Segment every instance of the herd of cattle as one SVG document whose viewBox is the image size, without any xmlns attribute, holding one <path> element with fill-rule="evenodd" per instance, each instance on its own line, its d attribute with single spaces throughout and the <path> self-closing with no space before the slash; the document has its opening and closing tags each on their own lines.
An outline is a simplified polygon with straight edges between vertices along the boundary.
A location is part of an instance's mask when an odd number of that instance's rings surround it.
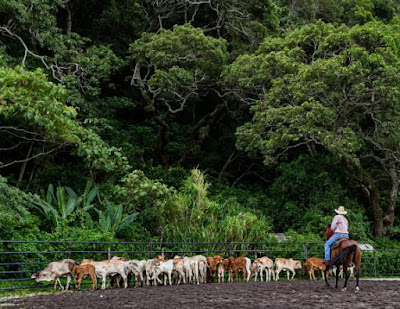
<svg viewBox="0 0 400 309">
<path fill-rule="evenodd" d="M 172 259 L 166 260 L 161 256 L 147 260 L 129 260 L 123 257 L 114 257 L 109 260 L 99 261 L 84 259 L 79 265 L 74 260 L 66 259 L 51 263 L 43 270 L 37 272 L 32 277 L 36 282 L 43 281 L 54 281 L 54 290 L 58 283 L 62 291 L 64 289 L 59 278 L 67 276 L 67 290 L 73 277 L 76 281 L 76 289 L 80 289 L 82 278 L 90 277 L 93 285 L 93 291 L 97 286 L 97 278 L 102 279 L 102 289 L 106 288 L 107 277 L 119 287 L 121 279 L 124 288 L 129 286 L 130 279 L 133 275 L 135 279 L 135 287 L 162 284 L 167 285 L 167 278 L 169 284 L 191 283 L 196 284 L 218 281 L 219 284 L 225 281 L 225 273 L 228 274 L 227 282 L 233 282 L 234 275 L 238 282 L 240 273 L 244 281 L 249 281 L 252 276 L 256 282 L 259 275 L 261 281 L 266 280 L 279 280 L 280 271 L 286 271 L 288 281 L 290 272 L 292 273 L 291 280 L 296 275 L 296 269 L 302 269 L 301 261 L 297 260 L 280 258 L 275 259 L 275 263 L 269 258 L 265 256 L 252 261 L 246 257 L 235 257 L 224 258 L 220 256 L 206 257 L 202 255 L 197 255 L 190 257 L 183 257 L 176 256 Z M 315 280 L 314 269 L 320 270 L 323 277 L 325 266 L 322 259 L 311 257 L 304 263 L 304 267 L 311 280 Z"/>
</svg>

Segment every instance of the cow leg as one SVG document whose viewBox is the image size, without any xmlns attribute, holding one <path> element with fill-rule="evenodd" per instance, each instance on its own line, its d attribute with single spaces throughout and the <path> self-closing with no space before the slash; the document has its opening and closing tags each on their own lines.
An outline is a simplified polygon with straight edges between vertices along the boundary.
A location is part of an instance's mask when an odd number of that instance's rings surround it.
<svg viewBox="0 0 400 309">
<path fill-rule="evenodd" d="M 70 285 L 71 279 L 71 275 L 69 274 L 68 273 L 67 278 L 66 290 L 68 290 Z"/>
<path fill-rule="evenodd" d="M 270 268 L 271 274 L 274 281 L 275 279 L 275 272 L 273 268 L 274 267 Z"/>
<path fill-rule="evenodd" d="M 168 272 L 168 277 L 169 285 L 172 285 L 171 276 L 172 275 L 171 272 Z M 166 283 L 166 280 L 165 281 Z"/>
<path fill-rule="evenodd" d="M 57 290 L 58 277 L 55 277 L 54 282 L 54 290 Z"/>
<path fill-rule="evenodd" d="M 343 266 L 338 267 L 340 268 L 340 271 L 339 276 L 342 280 L 344 277 L 344 275 Z"/>
<path fill-rule="evenodd" d="M 95 290 L 96 290 L 97 286 L 97 279 L 95 275 L 93 274 L 91 274 L 92 285 L 92 289 Z M 79 281 L 79 285 L 80 287 L 80 283 Z"/>
<path fill-rule="evenodd" d="M 287 278 L 288 282 L 290 279 L 289 270 L 286 270 Z"/>
<path fill-rule="evenodd" d="M 120 275 L 123 281 L 123 287 L 126 288 L 127 288 L 128 284 L 128 282 L 126 274 L 122 274 Z"/>
<path fill-rule="evenodd" d="M 103 291 L 106 287 L 106 274 L 103 274 L 102 277 L 102 284 L 101 288 Z"/>
<path fill-rule="evenodd" d="M 293 274 L 291 280 L 295 279 L 294 278 L 296 273 L 294 269 L 292 270 Z"/>
<path fill-rule="evenodd" d="M 183 284 L 186 284 L 186 280 L 184 271 L 182 270 L 180 270 L 180 274 L 182 278 Z"/>
<path fill-rule="evenodd" d="M 280 280 L 279 279 L 279 274 L 281 270 L 282 269 L 276 269 L 275 280 L 276 281 Z"/>
<path fill-rule="evenodd" d="M 245 267 L 243 270 L 243 282 L 245 282 L 247 277 L 247 271 Z"/>
</svg>

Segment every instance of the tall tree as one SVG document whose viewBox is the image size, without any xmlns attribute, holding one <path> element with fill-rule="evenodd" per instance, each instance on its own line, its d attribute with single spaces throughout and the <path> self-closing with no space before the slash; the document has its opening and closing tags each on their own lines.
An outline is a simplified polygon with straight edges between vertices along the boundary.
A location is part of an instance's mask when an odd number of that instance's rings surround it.
<svg viewBox="0 0 400 309">
<path fill-rule="evenodd" d="M 226 73 L 226 82 L 239 90 L 236 95 L 249 102 L 257 102 L 252 108 L 253 120 L 237 130 L 238 147 L 252 153 L 263 153 L 265 164 L 271 164 L 285 158 L 295 148 L 311 152 L 325 149 L 339 156 L 351 172 L 355 180 L 360 183 L 369 201 L 369 210 L 373 219 L 375 236 L 383 236 L 385 222 L 389 228 L 393 227 L 394 213 L 398 196 L 398 171 L 400 167 L 400 135 L 397 128 L 400 124 L 400 93 L 398 86 L 400 79 L 400 68 L 399 51 L 400 46 L 399 23 L 386 25 L 381 22 L 374 22 L 351 28 L 345 26 L 337 27 L 319 22 L 294 31 L 281 39 L 266 40 L 255 54 L 240 57 Z M 387 203 L 383 209 L 381 202 L 384 198 L 384 194 L 388 194 Z"/>
<path fill-rule="evenodd" d="M 197 119 L 193 129 L 193 133 L 198 141 L 203 140 L 209 133 L 210 128 L 224 105 L 223 99 L 209 100 L 214 96 L 220 96 L 218 81 L 228 58 L 227 46 L 224 40 L 206 36 L 201 29 L 195 28 L 190 25 L 174 26 L 173 31 L 164 30 L 157 34 L 151 34 L 145 33 L 142 38 L 131 45 L 131 51 L 134 62 L 134 71 L 131 82 L 141 93 L 145 104 L 145 110 L 152 113 L 159 126 L 159 130 L 157 142 L 157 150 L 165 167 L 169 165 L 164 155 L 166 133 L 172 118 L 176 115 L 189 109 L 194 113 L 196 105 L 201 104 L 209 112 L 201 118 Z"/>
</svg>

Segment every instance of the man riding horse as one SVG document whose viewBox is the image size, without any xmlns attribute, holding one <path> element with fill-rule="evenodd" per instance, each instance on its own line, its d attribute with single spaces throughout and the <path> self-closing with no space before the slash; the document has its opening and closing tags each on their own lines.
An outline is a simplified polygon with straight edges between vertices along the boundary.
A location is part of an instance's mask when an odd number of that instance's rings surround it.
<svg viewBox="0 0 400 309">
<path fill-rule="evenodd" d="M 328 240 L 325 245 L 325 257 L 324 264 L 329 266 L 330 262 L 330 253 L 332 244 L 336 242 L 339 238 L 344 238 L 349 239 L 348 232 L 348 221 L 346 217 L 345 216 L 347 213 L 342 205 L 338 209 L 334 209 L 337 214 L 333 219 L 331 226 L 331 230 L 333 234 Z"/>
<path fill-rule="evenodd" d="M 326 265 L 325 274 L 325 282 L 327 286 L 329 286 L 328 279 L 328 274 L 329 268 L 333 265 L 337 267 L 336 274 L 336 283 L 335 287 L 338 288 L 338 283 L 339 267 L 342 266 L 345 277 L 344 285 L 342 291 L 346 291 L 347 287 L 347 283 L 349 276 L 347 269 L 350 264 L 354 264 L 356 273 L 356 292 L 359 292 L 359 275 L 361 260 L 361 249 L 357 242 L 353 240 L 349 240 L 348 231 L 348 221 L 345 216 L 347 213 L 342 205 L 334 211 L 338 214 L 333 219 L 330 229 L 333 234 L 331 237 L 328 228 L 325 234 L 328 240 L 325 245 L 325 257 L 324 264 Z M 332 254 L 332 260 L 330 259 Z"/>
</svg>

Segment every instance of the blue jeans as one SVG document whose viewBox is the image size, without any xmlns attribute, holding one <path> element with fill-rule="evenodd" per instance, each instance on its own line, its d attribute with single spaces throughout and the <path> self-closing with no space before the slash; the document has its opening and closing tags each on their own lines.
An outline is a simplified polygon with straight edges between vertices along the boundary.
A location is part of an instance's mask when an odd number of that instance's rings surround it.
<svg viewBox="0 0 400 309">
<path fill-rule="evenodd" d="M 335 233 L 325 244 L 325 260 L 330 260 L 330 249 L 331 245 L 335 242 L 341 237 L 343 237 L 349 239 L 348 234 L 342 233 Z"/>
</svg>

